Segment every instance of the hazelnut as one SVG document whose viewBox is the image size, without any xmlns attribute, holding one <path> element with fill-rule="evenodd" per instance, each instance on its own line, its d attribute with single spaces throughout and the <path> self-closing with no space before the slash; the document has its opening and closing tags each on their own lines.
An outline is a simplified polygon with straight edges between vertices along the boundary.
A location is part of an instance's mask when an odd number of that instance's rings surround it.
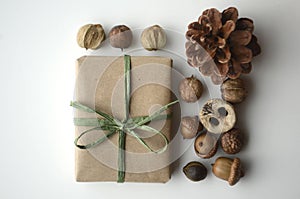
<svg viewBox="0 0 300 199">
<path fill-rule="evenodd" d="M 124 48 L 128 48 L 131 45 L 133 37 L 132 32 L 129 27 L 128 27 L 124 25 L 117 25 L 112 28 L 109 33 L 109 41 L 112 47 L 124 49 Z"/>
<path fill-rule="evenodd" d="M 212 133 L 219 134 L 223 133 L 227 131 L 228 131 L 234 127 L 236 121 L 236 117 L 234 109 L 232 105 L 221 99 L 211 99 L 206 102 L 203 107 L 199 114 L 200 121 L 207 130 Z"/>
<path fill-rule="evenodd" d="M 239 103 L 243 101 L 246 98 L 247 94 L 247 90 L 246 90 L 244 85 L 243 80 L 238 78 L 239 79 L 229 79 L 222 83 L 221 88 L 222 97 L 225 101 L 233 103 Z"/>
<path fill-rule="evenodd" d="M 235 185 L 244 174 L 244 173 L 242 169 L 241 162 L 239 158 L 230 159 L 230 158 L 223 157 L 219 157 L 219 159 L 218 157 L 213 165 L 212 163 L 212 171 L 216 177 L 228 181 L 229 185 L 231 186 Z"/>
<path fill-rule="evenodd" d="M 243 143 L 242 141 L 242 137 L 239 129 L 234 128 L 227 132 L 223 133 L 222 137 L 221 138 L 221 146 L 224 152 L 228 154 L 235 154 L 241 151 Z"/>
<path fill-rule="evenodd" d="M 165 31 L 160 26 L 156 25 L 149 27 L 144 30 L 141 35 L 141 43 L 142 45 L 145 49 L 150 51 L 155 50 L 162 49 L 166 44 L 167 39 Z"/>
<path fill-rule="evenodd" d="M 179 91 L 181 96 L 183 100 L 189 103 L 195 102 L 201 97 L 203 90 L 203 86 L 200 80 L 199 80 L 193 76 L 192 76 L 182 80 L 179 85 Z"/>
<path fill-rule="evenodd" d="M 181 118 L 181 133 L 183 137 L 183 138 L 188 139 L 194 138 L 197 134 L 197 133 L 203 129 L 203 127 L 199 120 L 197 116 L 192 117 L 188 116 Z"/>
<path fill-rule="evenodd" d="M 198 156 L 205 159 L 213 157 L 216 154 L 218 146 L 217 143 L 217 138 L 212 135 L 213 134 L 207 133 L 202 133 L 195 139 L 194 146 L 195 151 Z"/>
<path fill-rule="evenodd" d="M 77 42 L 80 47 L 87 49 L 92 49 L 94 50 L 100 47 L 100 45 L 105 38 L 105 33 L 103 27 L 99 24 L 89 24 L 82 26 L 79 30 L 77 36 Z"/>
<path fill-rule="evenodd" d="M 207 174 L 207 170 L 205 166 L 199 162 L 194 161 L 187 164 L 187 165 L 183 167 L 183 171 L 187 178 L 191 180 L 192 181 L 200 181 L 206 178 Z"/>
</svg>

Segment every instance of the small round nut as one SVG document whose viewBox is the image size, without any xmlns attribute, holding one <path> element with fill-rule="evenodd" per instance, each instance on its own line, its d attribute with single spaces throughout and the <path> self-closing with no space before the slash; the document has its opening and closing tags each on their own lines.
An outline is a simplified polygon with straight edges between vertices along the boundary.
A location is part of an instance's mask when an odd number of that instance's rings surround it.
<svg viewBox="0 0 300 199">
<path fill-rule="evenodd" d="M 117 25 L 112 28 L 109 33 L 109 41 L 112 47 L 124 49 L 124 48 L 128 48 L 131 45 L 133 37 L 132 32 L 129 27 L 128 27 L 125 25 Z"/>
<path fill-rule="evenodd" d="M 216 177 L 228 181 L 229 185 L 232 186 L 236 184 L 239 180 L 240 178 L 244 176 L 244 172 L 242 168 L 241 162 L 239 158 L 230 159 L 230 158 L 223 157 L 219 157 L 219 159 L 218 157 L 213 165 L 212 163 L 212 171 Z"/>
<path fill-rule="evenodd" d="M 236 117 L 234 109 L 232 105 L 221 99 L 211 99 L 206 102 L 200 112 L 199 115 L 200 120 L 203 125 L 209 132 L 217 134 L 223 133 L 233 128 L 236 122 Z"/>
<path fill-rule="evenodd" d="M 158 25 L 154 25 L 152 26 L 147 28 L 142 32 L 141 37 L 141 43 L 143 47 L 147 50 L 151 51 L 161 49 L 164 47 L 165 47 L 167 40 L 166 34 L 162 27 L 161 27 Z"/>
<path fill-rule="evenodd" d="M 201 97 L 203 90 L 203 86 L 200 80 L 199 80 L 192 75 L 193 76 L 184 79 L 180 82 L 179 87 L 179 91 L 181 96 L 183 100 L 189 103 L 195 102 Z"/>
<path fill-rule="evenodd" d="M 217 138 L 212 135 L 212 134 L 206 132 L 201 134 L 195 139 L 194 146 L 194 148 L 197 155 L 202 158 L 207 159 L 212 157 L 216 154 L 218 146 L 217 142 Z"/>
<path fill-rule="evenodd" d="M 194 138 L 197 134 L 197 133 L 203 129 L 203 127 L 199 120 L 200 119 L 196 116 L 192 117 L 188 116 L 181 118 L 181 133 L 183 137 L 183 138 L 188 139 Z"/>
<path fill-rule="evenodd" d="M 183 167 L 183 171 L 187 178 L 195 182 L 200 181 L 206 178 L 207 174 L 207 170 L 205 166 L 199 162 L 193 161 L 191 162 L 190 162 L 185 166 Z"/>
<path fill-rule="evenodd" d="M 99 24 L 89 24 L 82 26 L 79 30 L 77 36 L 77 42 L 79 46 L 86 49 L 90 49 L 94 50 L 100 47 L 101 43 L 105 40 L 105 33 L 103 27 Z"/>
<path fill-rule="evenodd" d="M 245 87 L 242 79 L 238 78 L 239 79 L 229 79 L 222 83 L 221 88 L 222 98 L 226 101 L 232 103 L 239 103 L 243 101 L 247 96 L 247 91 Z"/>
<path fill-rule="evenodd" d="M 224 152 L 228 154 L 235 154 L 241 151 L 243 144 L 242 136 L 239 129 L 235 128 L 234 128 L 229 131 L 224 133 L 223 134 L 221 138 L 221 146 Z"/>
</svg>

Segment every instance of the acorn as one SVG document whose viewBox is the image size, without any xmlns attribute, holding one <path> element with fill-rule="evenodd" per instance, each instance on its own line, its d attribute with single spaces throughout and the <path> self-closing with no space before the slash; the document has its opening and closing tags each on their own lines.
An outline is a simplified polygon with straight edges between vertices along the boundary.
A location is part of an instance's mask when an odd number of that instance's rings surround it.
<svg viewBox="0 0 300 199">
<path fill-rule="evenodd" d="M 218 157 L 213 165 L 212 163 L 212 171 L 216 177 L 228 181 L 229 185 L 232 186 L 236 184 L 239 180 L 240 178 L 244 176 L 244 171 L 243 173 L 241 162 L 239 158 L 230 159 L 230 158 L 223 157 L 219 157 L 219 159 Z"/>
<path fill-rule="evenodd" d="M 181 118 L 181 133 L 183 137 L 183 138 L 188 139 L 194 138 L 197 134 L 197 133 L 203 129 L 203 127 L 199 120 L 197 116 L 192 117 L 188 116 Z"/>
<path fill-rule="evenodd" d="M 243 141 L 241 133 L 239 129 L 235 128 L 234 128 L 229 131 L 224 133 L 223 132 L 221 139 L 220 138 L 221 147 L 225 153 L 230 154 L 235 154 L 241 151 L 243 145 Z"/>
<path fill-rule="evenodd" d="M 195 161 L 193 161 L 187 164 L 187 165 L 183 167 L 183 171 L 187 178 L 195 182 L 200 181 L 206 178 L 207 174 L 207 170 L 205 166 L 199 162 Z"/>
<path fill-rule="evenodd" d="M 205 132 L 205 133 L 200 134 L 195 140 L 194 145 L 194 149 L 197 155 L 202 158 L 205 159 L 211 158 L 212 157 L 216 154 L 218 146 L 217 143 L 217 138 L 210 133 Z"/>
</svg>

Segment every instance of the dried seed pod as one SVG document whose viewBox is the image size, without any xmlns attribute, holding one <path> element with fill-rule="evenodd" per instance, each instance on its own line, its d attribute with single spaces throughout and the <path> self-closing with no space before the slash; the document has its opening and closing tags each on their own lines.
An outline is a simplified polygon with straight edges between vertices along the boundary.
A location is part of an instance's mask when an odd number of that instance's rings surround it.
<svg viewBox="0 0 300 199">
<path fill-rule="evenodd" d="M 206 76 L 209 76 L 214 84 L 221 84 L 226 78 L 236 79 L 242 74 L 247 74 L 251 71 L 251 67 L 245 67 L 245 64 L 250 65 L 253 57 L 258 55 L 262 51 L 257 41 L 257 38 L 253 35 L 254 25 L 252 20 L 247 18 L 238 18 L 239 14 L 237 8 L 233 7 L 229 7 L 221 13 L 217 9 L 213 8 L 205 10 L 199 18 L 197 22 L 192 22 L 188 27 L 186 34 L 188 45 L 186 45 L 186 52 L 188 64 L 193 67 L 197 67 L 202 74 Z M 210 62 L 214 62 L 214 64 L 208 63 Z"/>
<path fill-rule="evenodd" d="M 222 98 L 226 101 L 232 103 L 239 103 L 243 101 L 247 96 L 247 91 L 242 80 L 242 79 L 237 78 L 239 79 L 229 79 L 222 83 L 221 88 Z"/>
<path fill-rule="evenodd" d="M 128 48 L 131 45 L 133 37 L 132 32 L 129 27 L 128 27 L 124 25 L 117 25 L 112 28 L 109 33 L 109 41 L 112 47 L 124 49 L 124 48 Z"/>
<path fill-rule="evenodd" d="M 200 80 L 199 80 L 193 76 L 191 76 L 191 77 L 183 79 L 180 83 L 179 87 L 179 91 L 181 96 L 184 101 L 191 103 L 191 102 L 195 102 L 201 97 L 203 90 L 203 86 Z"/>
<path fill-rule="evenodd" d="M 234 109 L 232 105 L 223 100 L 219 99 L 211 99 L 205 103 L 201 111 L 200 110 L 199 116 L 200 120 L 203 125 L 209 132 L 217 134 L 223 133 L 232 129 L 235 124 L 236 120 L 236 117 Z"/>
<path fill-rule="evenodd" d="M 149 27 L 144 30 L 141 35 L 141 43 L 142 45 L 145 49 L 150 51 L 155 50 L 162 49 L 166 44 L 167 39 L 165 31 L 160 26 L 156 25 Z"/>
<path fill-rule="evenodd" d="M 230 159 L 230 158 L 223 157 L 219 157 L 219 159 L 218 157 L 213 165 L 212 163 L 212 170 L 215 176 L 224 180 L 228 181 L 229 185 L 232 186 L 236 184 L 239 180 L 240 178 L 244 176 L 244 173 L 242 169 L 241 162 L 239 158 Z"/>
<path fill-rule="evenodd" d="M 195 139 L 194 146 L 195 151 L 198 156 L 205 159 L 213 157 L 216 154 L 218 146 L 217 143 L 217 138 L 212 135 L 213 134 L 207 133 L 202 133 Z"/>
<path fill-rule="evenodd" d="M 243 144 L 243 142 L 241 134 L 239 129 L 234 128 L 229 131 L 224 133 L 221 138 L 221 146 L 224 152 L 228 154 L 235 154 L 241 151 Z"/>
<path fill-rule="evenodd" d="M 194 161 L 189 163 L 185 166 L 184 165 L 183 171 L 187 178 L 191 180 L 192 181 L 200 181 L 206 178 L 207 174 L 207 170 L 205 166 L 199 162 Z"/>
<path fill-rule="evenodd" d="M 203 127 L 199 120 L 197 116 L 192 117 L 188 116 L 181 118 L 181 133 L 183 137 L 183 138 L 188 139 L 194 138 L 197 134 L 197 133 L 203 129 Z"/>
<path fill-rule="evenodd" d="M 94 50 L 100 47 L 100 45 L 105 38 L 105 33 L 103 27 L 99 24 L 89 24 L 82 26 L 79 30 L 77 36 L 77 42 L 80 47 L 88 49 L 92 49 Z"/>
</svg>

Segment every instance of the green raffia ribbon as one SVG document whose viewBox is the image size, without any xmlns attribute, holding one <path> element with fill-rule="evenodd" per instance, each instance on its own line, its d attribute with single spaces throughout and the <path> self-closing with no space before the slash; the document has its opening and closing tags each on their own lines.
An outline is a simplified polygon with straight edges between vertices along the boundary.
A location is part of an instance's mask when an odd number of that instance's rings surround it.
<svg viewBox="0 0 300 199">
<path fill-rule="evenodd" d="M 153 120 L 169 119 L 170 115 L 161 114 L 166 110 L 172 105 L 177 103 L 178 100 L 172 102 L 162 107 L 149 116 L 142 116 L 133 118 L 129 118 L 130 102 L 130 77 L 131 61 L 129 55 L 125 55 L 124 58 L 125 88 L 125 117 L 123 121 L 121 121 L 103 112 L 94 110 L 90 108 L 75 101 L 70 104 L 73 107 L 79 110 L 90 113 L 95 113 L 101 116 L 101 118 L 74 118 L 74 122 L 75 126 L 91 126 L 92 128 L 84 131 L 76 138 L 74 142 L 76 146 L 81 149 L 88 149 L 96 146 L 100 144 L 117 132 L 119 134 L 118 147 L 118 183 L 124 182 L 125 174 L 125 143 L 126 133 L 130 134 L 134 137 L 146 148 L 150 151 L 156 153 L 160 153 L 164 152 L 167 148 L 168 144 L 168 140 L 164 134 L 157 130 L 151 127 L 146 125 L 148 123 Z M 156 150 L 152 149 L 140 136 L 133 131 L 136 129 L 138 129 L 150 132 L 159 135 L 163 139 L 165 144 L 163 148 Z M 91 143 L 84 145 L 78 144 L 79 140 L 86 134 L 91 133 L 97 130 L 103 130 L 108 132 L 103 136 Z"/>
</svg>

